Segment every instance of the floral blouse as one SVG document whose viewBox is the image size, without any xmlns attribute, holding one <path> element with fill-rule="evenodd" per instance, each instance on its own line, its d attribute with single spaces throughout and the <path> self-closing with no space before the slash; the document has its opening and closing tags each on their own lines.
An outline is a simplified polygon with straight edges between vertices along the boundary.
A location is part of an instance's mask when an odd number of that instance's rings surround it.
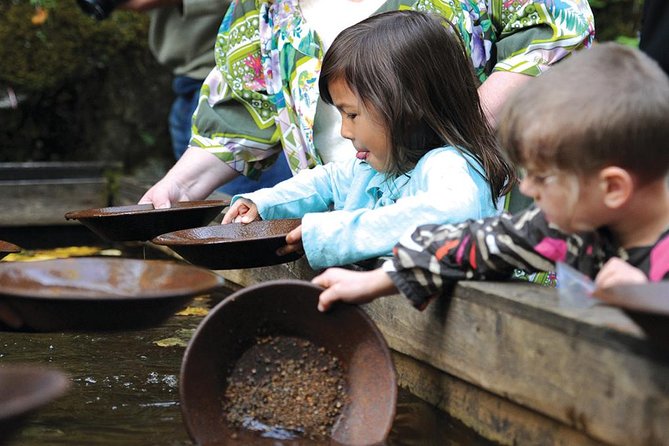
<svg viewBox="0 0 669 446">
<path fill-rule="evenodd" d="M 516 269 L 532 272 L 553 270 L 556 262 L 563 262 L 577 269 L 593 279 L 608 260 L 613 257 L 618 257 L 644 272 L 650 281 L 669 280 L 669 230 L 665 231 L 654 245 L 625 249 L 616 244 L 610 232 L 603 228 L 596 232 L 567 235 L 548 223 L 539 208 L 534 206 L 513 216 L 507 213 L 500 216 L 453 225 L 426 225 L 418 227 L 407 239 L 400 240 L 393 250 L 394 258 L 383 263 L 383 268 L 390 276 L 397 287 L 417 308 L 422 309 L 429 303 L 430 299 L 439 295 L 449 295 L 458 280 L 480 279 L 499 280 L 512 278 Z"/>
<path fill-rule="evenodd" d="M 293 173 L 323 163 L 314 144 L 314 121 L 319 94 L 317 82 L 324 52 L 321 40 L 302 15 L 298 0 L 233 0 L 220 28 L 215 49 L 216 65 L 203 84 L 199 105 L 193 119 L 193 135 L 189 145 L 204 148 L 242 174 L 255 178 L 275 161 L 277 155 L 283 149 Z M 476 72 L 482 82 L 492 71 L 507 71 L 536 76 L 572 51 L 590 45 L 594 37 L 594 19 L 587 0 L 387 0 L 377 13 L 401 9 L 412 9 L 437 13 L 448 19 L 462 36 Z"/>
</svg>

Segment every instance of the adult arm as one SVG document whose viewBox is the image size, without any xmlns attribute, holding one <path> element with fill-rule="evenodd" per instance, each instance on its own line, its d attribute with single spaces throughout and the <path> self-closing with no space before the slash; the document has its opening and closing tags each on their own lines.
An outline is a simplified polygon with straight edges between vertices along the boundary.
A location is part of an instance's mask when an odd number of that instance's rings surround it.
<svg viewBox="0 0 669 446">
<path fill-rule="evenodd" d="M 164 177 L 148 190 L 138 203 L 153 203 L 155 208 L 163 208 L 170 207 L 172 203 L 179 201 L 187 201 L 204 199 L 219 186 L 235 178 L 239 174 L 232 169 L 212 154 L 197 148 L 189 148 Z"/>
<path fill-rule="evenodd" d="M 203 84 L 200 103 L 194 115 L 193 132 L 189 149 L 164 178 L 154 185 L 141 199 L 142 203 L 151 202 L 158 207 L 169 206 L 172 201 L 206 198 L 215 188 L 242 174 L 257 178 L 263 168 L 271 164 L 280 150 L 277 146 L 279 140 L 273 121 L 273 106 L 269 105 L 266 119 L 257 122 L 247 109 L 247 104 L 242 97 L 249 101 L 267 101 L 268 97 L 250 90 L 243 94 L 234 94 L 228 83 L 232 78 L 226 37 L 234 18 L 244 14 L 253 2 L 234 2 L 228 13 L 217 42 L 217 65 L 209 74 Z M 249 57 L 259 57 L 259 48 L 250 52 Z M 255 88 L 262 89 L 257 79 Z"/>
<path fill-rule="evenodd" d="M 280 150 L 280 134 L 275 124 L 276 110 L 272 98 L 267 92 L 267 81 L 264 74 L 258 20 L 259 11 L 254 0 L 232 1 L 223 21 L 216 40 L 215 54 L 216 66 L 205 79 L 200 94 L 200 100 L 194 116 L 190 146 L 200 148 L 213 154 L 235 171 L 255 179 L 274 163 Z"/>
<path fill-rule="evenodd" d="M 493 126 L 502 106 L 510 94 L 533 76 L 537 76 L 574 51 L 590 46 L 594 38 L 594 17 L 587 0 L 566 0 L 559 2 L 547 2 L 543 0 L 521 2 L 492 2 L 491 17 L 498 37 L 494 43 L 497 60 L 490 74 L 480 87 L 479 92 L 485 112 Z"/>
<path fill-rule="evenodd" d="M 500 71 L 491 74 L 481 85 L 478 90 L 479 96 L 485 113 L 491 126 L 495 127 L 501 110 L 505 102 L 516 89 L 520 87 L 533 77 L 528 75 L 510 72 Z"/>
</svg>

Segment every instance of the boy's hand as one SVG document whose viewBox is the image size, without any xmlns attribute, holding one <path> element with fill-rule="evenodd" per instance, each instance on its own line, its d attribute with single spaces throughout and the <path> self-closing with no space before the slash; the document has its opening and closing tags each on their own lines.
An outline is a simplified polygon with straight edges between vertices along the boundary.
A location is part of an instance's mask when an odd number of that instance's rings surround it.
<svg viewBox="0 0 669 446">
<path fill-rule="evenodd" d="M 615 285 L 634 284 L 640 284 L 649 282 L 647 276 L 639 269 L 634 267 L 628 263 L 617 257 L 613 257 L 606 262 L 595 278 L 595 283 L 598 288 L 607 288 Z"/>
<path fill-rule="evenodd" d="M 227 224 L 232 222 L 245 224 L 260 219 L 258 210 L 255 204 L 250 200 L 244 198 L 240 198 L 234 202 L 234 203 L 228 210 L 223 217 L 222 224 Z"/>
<path fill-rule="evenodd" d="M 302 229 L 300 225 L 294 229 L 287 234 L 286 239 L 286 246 L 281 247 L 276 251 L 277 255 L 281 256 L 286 255 L 293 252 L 304 252 L 302 241 Z"/>
<path fill-rule="evenodd" d="M 319 296 L 318 310 L 323 312 L 328 310 L 334 302 L 340 301 L 357 304 L 367 303 L 379 297 L 392 294 L 398 291 L 394 284 L 386 272 L 379 268 L 371 271 L 358 272 L 339 268 L 329 268 L 323 273 L 313 279 L 312 283 L 326 288 Z"/>
</svg>

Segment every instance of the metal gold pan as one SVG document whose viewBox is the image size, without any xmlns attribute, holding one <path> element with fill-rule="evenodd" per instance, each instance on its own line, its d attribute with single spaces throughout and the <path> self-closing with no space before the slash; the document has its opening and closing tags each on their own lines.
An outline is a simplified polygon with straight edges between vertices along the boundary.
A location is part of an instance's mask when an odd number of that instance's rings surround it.
<svg viewBox="0 0 669 446">
<path fill-rule="evenodd" d="M 104 239 L 111 241 L 146 241 L 161 234 L 178 230 L 202 226 L 211 222 L 229 204 L 229 200 L 206 200 L 202 201 L 175 202 L 171 208 L 156 209 L 150 204 L 111 207 L 73 211 L 64 214 L 67 220 L 77 220 Z"/>
<path fill-rule="evenodd" d="M 222 285 L 224 281 L 222 277 L 208 270 L 191 265 L 170 261 L 96 257 L 81 257 L 30 262 L 0 262 L 0 301 L 5 319 L 5 328 L 33 331 L 91 330 L 113 330 L 150 327 L 159 324 L 184 307 L 197 295 L 205 293 Z M 4 325 L 0 319 L 0 329 Z"/>
<path fill-rule="evenodd" d="M 200 323 L 185 352 L 180 375 L 180 397 L 182 413 L 188 432 L 196 444 L 257 445 L 275 445 L 278 441 L 249 431 L 234 431 L 225 423 L 222 407 L 222 399 L 228 378 L 235 364 L 259 334 L 298 337 L 324 348 L 340 360 L 345 371 L 347 399 L 342 412 L 333 428 L 331 444 L 371 445 L 383 443 L 389 434 L 394 419 L 397 399 L 397 380 L 392 358 L 385 339 L 371 319 L 357 306 L 342 304 L 336 305 L 327 313 L 318 312 L 316 304 L 322 289 L 308 282 L 296 280 L 276 280 L 245 288 L 231 295 L 211 310 L 208 316 Z M 313 444 L 306 440 L 281 442 L 281 444 L 299 445 Z M 299 404 L 296 400 L 285 404 Z"/>
<path fill-rule="evenodd" d="M 222 225 L 217 225 L 188 229 L 160 235 L 152 240 L 153 243 L 169 247 L 188 261 L 194 264 L 216 270 L 249 268 L 273 265 L 295 261 L 301 257 L 303 253 L 293 253 L 283 256 L 276 255 L 276 249 L 286 245 L 285 239 L 287 234 L 302 223 L 300 219 L 257 220 L 248 224 L 234 223 Z"/>
</svg>

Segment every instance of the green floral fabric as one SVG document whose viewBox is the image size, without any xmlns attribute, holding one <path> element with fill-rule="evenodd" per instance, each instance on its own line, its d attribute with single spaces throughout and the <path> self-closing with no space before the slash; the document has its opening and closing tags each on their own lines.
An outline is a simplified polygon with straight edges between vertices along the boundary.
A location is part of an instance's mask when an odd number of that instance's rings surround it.
<svg viewBox="0 0 669 446">
<path fill-rule="evenodd" d="M 293 172 L 323 163 L 314 144 L 313 128 L 319 94 L 317 82 L 324 52 L 321 40 L 301 14 L 298 0 L 233 0 L 219 31 L 215 52 L 217 66 L 209 75 L 202 88 L 199 105 L 194 117 L 191 144 L 209 151 L 243 175 L 254 177 L 274 162 L 283 149 Z M 497 0 L 475 1 L 437 0 L 388 0 L 377 12 L 401 9 L 412 9 L 437 13 L 448 19 L 463 38 L 476 73 L 483 82 L 492 71 L 507 71 L 536 76 L 572 51 L 590 45 L 594 36 L 594 21 L 587 0 Z"/>
</svg>

